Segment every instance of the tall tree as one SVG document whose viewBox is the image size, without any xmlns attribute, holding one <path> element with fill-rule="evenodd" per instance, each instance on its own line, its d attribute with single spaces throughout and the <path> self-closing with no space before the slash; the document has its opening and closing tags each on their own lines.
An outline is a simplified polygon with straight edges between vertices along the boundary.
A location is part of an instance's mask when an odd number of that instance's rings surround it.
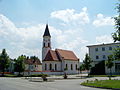
<svg viewBox="0 0 120 90">
<path fill-rule="evenodd" d="M 91 67 L 92 67 L 91 62 L 92 64 L 92 61 L 89 55 L 86 53 L 85 58 L 83 61 L 84 69 L 88 71 L 88 73 Z M 89 77 L 89 74 L 88 75 Z"/>
<path fill-rule="evenodd" d="M 16 61 L 16 58 L 15 61 L 14 68 L 15 66 L 14 70 L 15 72 L 19 72 L 18 76 L 19 75 L 21 75 L 19 74 L 25 70 L 25 66 L 24 61 L 26 58 L 26 57 L 22 55 L 18 57 Z"/>
<path fill-rule="evenodd" d="M 115 18 L 114 16 L 115 24 L 116 32 L 112 33 L 112 35 L 114 42 L 119 41 L 120 43 L 120 3 L 118 3 L 117 4 L 116 9 L 118 14 Z M 120 0 L 118 0 L 119 2 L 120 2 Z"/>
<path fill-rule="evenodd" d="M 114 59 L 113 55 L 109 55 L 108 58 L 107 62 L 106 60 L 106 65 L 109 70 L 110 68 L 110 75 L 109 79 L 111 79 L 112 73 L 112 68 L 114 65 L 113 61 Z"/>
<path fill-rule="evenodd" d="M 2 72 L 2 76 L 4 76 L 5 69 L 7 69 L 9 67 L 10 59 L 8 55 L 7 54 L 6 50 L 4 49 L 3 49 L 1 54 L 0 55 L 0 68 Z"/>
</svg>

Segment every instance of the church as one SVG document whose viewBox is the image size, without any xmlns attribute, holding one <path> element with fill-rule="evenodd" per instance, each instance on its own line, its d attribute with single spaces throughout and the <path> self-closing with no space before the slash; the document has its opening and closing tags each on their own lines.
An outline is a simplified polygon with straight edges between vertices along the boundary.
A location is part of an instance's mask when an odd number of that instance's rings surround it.
<svg viewBox="0 0 120 90">
<path fill-rule="evenodd" d="M 47 23 L 43 37 L 42 53 L 42 71 L 55 72 L 66 72 L 68 74 L 76 74 L 78 72 L 79 64 L 79 60 L 77 56 L 75 55 L 73 51 L 58 49 L 52 50 L 51 45 L 51 36 L 49 30 L 48 24 Z"/>
</svg>

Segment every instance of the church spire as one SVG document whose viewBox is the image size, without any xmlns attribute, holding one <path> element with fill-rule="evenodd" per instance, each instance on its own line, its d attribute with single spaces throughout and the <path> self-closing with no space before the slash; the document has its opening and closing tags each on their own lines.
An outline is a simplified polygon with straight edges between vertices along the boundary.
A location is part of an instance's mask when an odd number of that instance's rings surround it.
<svg viewBox="0 0 120 90">
<path fill-rule="evenodd" d="M 51 36 L 49 31 L 48 24 L 46 24 L 45 33 L 44 31 L 43 40 L 42 54 L 42 60 L 44 60 L 44 59 L 47 54 L 50 49 L 51 51 Z"/>
<path fill-rule="evenodd" d="M 50 36 L 51 37 L 48 26 L 48 24 L 46 24 L 45 32 L 44 33 L 43 37 L 46 36 Z"/>
</svg>

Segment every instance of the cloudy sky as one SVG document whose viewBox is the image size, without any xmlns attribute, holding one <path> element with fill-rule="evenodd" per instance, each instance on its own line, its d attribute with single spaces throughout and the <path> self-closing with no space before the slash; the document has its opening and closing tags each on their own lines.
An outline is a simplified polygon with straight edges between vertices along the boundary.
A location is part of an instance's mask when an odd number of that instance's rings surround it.
<svg viewBox="0 0 120 90">
<path fill-rule="evenodd" d="M 117 2 L 117 0 L 0 0 L 0 51 L 4 48 L 6 48 L 8 53 L 9 54 L 11 58 L 15 58 L 22 54 L 28 55 L 30 56 L 35 55 L 39 57 L 41 59 L 42 42 L 42 38 L 45 28 L 46 22 L 47 24 L 48 22 L 51 35 L 52 43 L 52 47 L 53 49 L 57 48 L 71 50 L 75 52 L 75 54 L 80 58 L 81 62 L 84 58 L 85 53 L 87 53 L 87 49 L 86 46 L 89 45 L 105 43 L 109 43 L 113 42 L 112 38 L 111 37 L 111 33 L 115 31 L 114 26 L 114 20 L 110 17 L 115 17 L 113 16 L 117 15 L 115 8 L 115 6 Z"/>
</svg>

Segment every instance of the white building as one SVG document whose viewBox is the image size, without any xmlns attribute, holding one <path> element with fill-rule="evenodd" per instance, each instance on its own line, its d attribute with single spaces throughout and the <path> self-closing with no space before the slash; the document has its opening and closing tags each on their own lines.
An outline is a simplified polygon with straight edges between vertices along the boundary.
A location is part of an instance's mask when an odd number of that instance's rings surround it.
<svg viewBox="0 0 120 90">
<path fill-rule="evenodd" d="M 93 45 L 87 46 L 89 49 L 89 54 L 91 58 L 93 61 L 93 65 L 94 67 L 96 63 L 97 65 L 100 61 L 107 60 L 108 59 L 108 55 L 114 54 L 113 53 L 116 48 L 120 48 L 120 43 L 110 43 L 108 44 L 103 44 Z M 116 74 L 120 73 L 120 61 L 114 61 L 114 66 L 112 68 L 112 73 Z M 105 70 L 106 74 L 110 73 L 107 67 L 105 67 Z"/>
<path fill-rule="evenodd" d="M 76 56 L 72 51 L 64 50 L 61 49 L 51 50 L 51 37 L 49 31 L 48 25 L 46 25 L 46 28 L 43 36 L 43 40 L 42 55 L 42 69 L 43 71 L 58 72 L 63 72 L 61 73 L 66 72 L 68 74 L 74 74 L 78 72 L 77 70 L 79 66 L 79 60 Z M 65 70 L 66 69 L 68 70 Z"/>
<path fill-rule="evenodd" d="M 25 72 L 38 71 L 42 71 L 42 64 L 39 59 L 34 59 L 36 60 L 32 59 L 27 59 L 24 61 L 25 65 Z"/>
</svg>

